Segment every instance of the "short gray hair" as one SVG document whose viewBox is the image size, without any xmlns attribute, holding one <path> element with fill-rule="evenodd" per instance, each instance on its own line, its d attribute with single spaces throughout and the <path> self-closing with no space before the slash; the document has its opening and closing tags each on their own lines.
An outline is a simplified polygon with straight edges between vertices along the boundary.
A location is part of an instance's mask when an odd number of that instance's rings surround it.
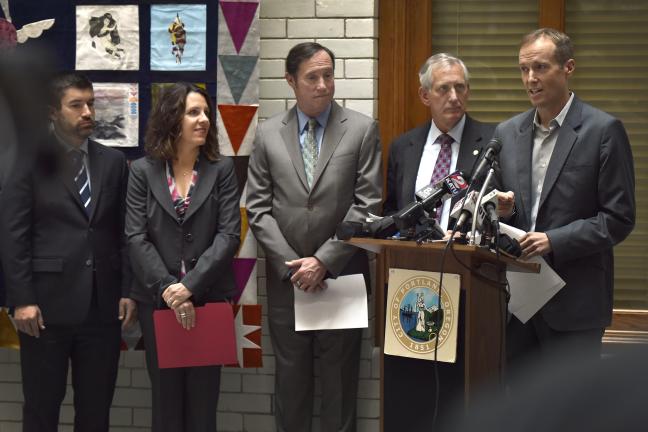
<svg viewBox="0 0 648 432">
<path fill-rule="evenodd" d="M 446 68 L 456 65 L 459 65 L 463 71 L 466 84 L 469 84 L 469 73 L 467 68 L 462 60 L 447 53 L 438 53 L 428 58 L 424 64 L 421 67 L 419 71 L 419 78 L 420 84 L 423 88 L 430 89 L 432 88 L 433 82 L 432 76 L 434 72 L 439 69 Z"/>
</svg>

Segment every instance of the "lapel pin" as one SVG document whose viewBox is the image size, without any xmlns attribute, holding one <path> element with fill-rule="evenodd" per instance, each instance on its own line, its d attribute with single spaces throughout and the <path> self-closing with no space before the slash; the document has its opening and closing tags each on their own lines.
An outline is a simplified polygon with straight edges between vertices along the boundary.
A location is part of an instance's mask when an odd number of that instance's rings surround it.
<svg viewBox="0 0 648 432">
<path fill-rule="evenodd" d="M 479 150 L 475 149 L 474 151 L 473 149 L 473 156 L 477 156 L 479 154 Z"/>
</svg>

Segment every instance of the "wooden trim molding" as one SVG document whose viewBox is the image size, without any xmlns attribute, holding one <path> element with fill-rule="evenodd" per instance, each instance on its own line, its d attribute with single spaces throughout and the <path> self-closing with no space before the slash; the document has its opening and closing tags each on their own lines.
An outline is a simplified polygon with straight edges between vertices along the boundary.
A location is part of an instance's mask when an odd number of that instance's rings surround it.
<svg viewBox="0 0 648 432">
<path fill-rule="evenodd" d="M 383 153 L 383 162 L 386 169 L 389 146 L 395 137 L 427 120 L 429 115 L 424 106 L 419 102 L 418 91 L 418 70 L 422 63 L 432 54 L 432 0 L 381 0 L 379 12 L 378 69 L 378 115 Z"/>
<path fill-rule="evenodd" d="M 548 27 L 553 28 L 565 32 L 565 0 L 539 0 L 539 28 Z"/>
<path fill-rule="evenodd" d="M 640 310 L 614 309 L 613 318 L 611 326 L 606 329 L 603 339 L 604 343 L 639 343 L 648 344 L 648 310 Z"/>
</svg>

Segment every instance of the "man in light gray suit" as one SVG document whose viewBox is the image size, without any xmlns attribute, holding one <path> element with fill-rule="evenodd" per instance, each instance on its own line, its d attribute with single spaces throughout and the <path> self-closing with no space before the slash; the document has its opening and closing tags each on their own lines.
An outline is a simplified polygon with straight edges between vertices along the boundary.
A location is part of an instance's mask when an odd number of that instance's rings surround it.
<svg viewBox="0 0 648 432">
<path fill-rule="evenodd" d="M 318 346 L 322 389 L 321 432 L 355 431 L 356 401 L 361 337 L 362 329 L 295 332 L 293 285 L 309 293 L 326 288 L 325 278 L 362 273 L 368 278 L 368 260 L 366 252 L 332 238 L 339 223 L 345 221 L 363 221 L 368 214 L 380 211 L 382 178 L 381 155 L 376 121 L 334 103 L 334 55 L 330 50 L 316 43 L 307 42 L 293 46 L 286 59 L 286 80 L 295 93 L 296 106 L 287 112 L 269 119 L 259 125 L 249 165 L 247 207 L 250 227 L 266 254 L 269 328 L 276 359 L 276 424 L 279 432 L 305 432 L 311 429 L 313 405 L 313 375 L 314 345 Z"/>
<path fill-rule="evenodd" d="M 515 192 L 515 211 L 509 223 L 528 232 L 520 241 L 524 257 L 542 256 L 567 284 L 524 325 L 513 316 L 508 326 L 507 347 L 510 366 L 518 366 L 522 358 L 557 353 L 563 344 L 591 358 L 599 357 L 604 328 L 611 323 L 613 291 L 613 247 L 627 237 L 635 223 L 634 172 L 630 145 L 625 129 L 619 120 L 579 99 L 569 87 L 568 81 L 576 69 L 571 38 L 555 29 L 539 29 L 525 36 L 520 46 L 519 66 L 523 83 L 534 108 L 502 123 L 494 133 L 503 142 L 500 159 L 503 188 Z"/>
</svg>

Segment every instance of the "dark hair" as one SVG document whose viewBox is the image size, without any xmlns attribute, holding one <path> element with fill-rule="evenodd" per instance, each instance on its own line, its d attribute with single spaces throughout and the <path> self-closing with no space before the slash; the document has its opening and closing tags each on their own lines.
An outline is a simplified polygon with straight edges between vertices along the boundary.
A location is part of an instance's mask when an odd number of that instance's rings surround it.
<svg viewBox="0 0 648 432">
<path fill-rule="evenodd" d="M 315 42 L 304 42 L 293 46 L 289 52 L 285 62 L 285 68 L 287 73 L 295 77 L 301 63 L 309 59 L 319 52 L 324 51 L 328 54 L 332 61 L 333 69 L 335 68 L 335 56 L 331 50 Z"/>
<path fill-rule="evenodd" d="M 85 89 L 93 90 L 93 83 L 84 75 L 77 72 L 61 72 L 54 75 L 50 80 L 48 91 L 48 105 L 53 108 L 58 109 L 61 107 L 61 102 L 64 92 L 69 88 L 74 88 L 82 90 L 87 90 Z"/>
<path fill-rule="evenodd" d="M 525 35 L 520 44 L 520 48 L 530 44 L 543 37 L 550 39 L 555 44 L 554 56 L 555 60 L 562 66 L 569 60 L 574 58 L 574 49 L 570 37 L 564 33 L 552 28 L 541 28 Z"/>
<path fill-rule="evenodd" d="M 204 89 L 191 83 L 179 82 L 162 89 L 157 104 L 153 106 L 148 119 L 145 137 L 145 150 L 148 155 L 156 159 L 169 160 L 175 159 L 177 154 L 177 141 L 181 134 L 182 122 L 185 113 L 187 96 L 193 92 L 200 94 L 205 98 L 209 111 L 210 122 L 205 144 L 201 148 L 201 153 L 210 161 L 219 160 L 220 154 L 215 123 L 215 113 L 209 96 Z"/>
</svg>

